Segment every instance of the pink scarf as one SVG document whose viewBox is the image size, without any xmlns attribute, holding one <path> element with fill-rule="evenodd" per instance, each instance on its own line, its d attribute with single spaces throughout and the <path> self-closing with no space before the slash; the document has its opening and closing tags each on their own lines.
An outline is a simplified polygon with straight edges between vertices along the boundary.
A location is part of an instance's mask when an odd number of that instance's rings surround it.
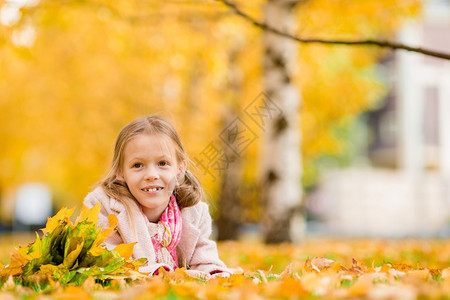
<svg viewBox="0 0 450 300">
<path fill-rule="evenodd" d="M 154 249 L 156 254 L 157 263 L 164 263 L 168 264 L 174 268 L 177 267 L 177 258 L 176 247 L 180 241 L 182 228 L 182 221 L 181 212 L 177 203 L 174 195 L 171 195 L 168 205 L 162 214 L 158 223 L 149 225 L 156 225 L 156 229 L 151 231 L 151 236 Z"/>
</svg>

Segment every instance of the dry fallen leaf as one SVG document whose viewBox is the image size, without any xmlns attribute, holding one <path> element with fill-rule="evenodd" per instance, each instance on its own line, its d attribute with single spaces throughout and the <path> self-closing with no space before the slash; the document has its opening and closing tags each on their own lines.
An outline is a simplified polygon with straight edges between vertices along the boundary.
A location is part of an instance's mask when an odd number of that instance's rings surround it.
<svg viewBox="0 0 450 300">
<path fill-rule="evenodd" d="M 426 242 L 427 246 L 422 246 L 423 241 L 394 242 L 390 241 L 354 240 L 348 241 L 305 242 L 301 245 L 266 245 L 259 243 L 235 242 L 219 244 L 219 252 L 229 266 L 234 267 L 238 272 L 228 278 L 217 277 L 206 280 L 188 276 L 185 272 L 197 272 L 180 268 L 172 272 L 161 271 L 158 276 L 146 276 L 136 271 L 141 261 L 125 262 L 126 273 L 117 273 L 102 280 L 90 275 L 81 283 L 73 283 L 73 289 L 69 289 L 49 274 L 57 272 L 63 278 L 72 271 L 49 264 L 41 265 L 40 271 L 30 276 L 34 281 L 43 283 L 42 290 L 21 285 L 17 276 L 8 276 L 0 287 L 0 297 L 11 295 L 20 298 L 29 298 L 47 296 L 57 299 L 61 297 L 74 299 L 82 297 L 116 299 L 182 298 L 205 299 L 295 299 L 299 298 L 316 299 L 444 299 L 450 292 L 450 271 L 448 259 L 450 255 L 450 241 Z M 12 266 L 19 266 L 33 257 L 37 258 L 45 253 L 45 245 L 47 241 L 43 240 L 39 246 L 35 244 L 30 253 L 26 247 L 16 253 Z M 83 243 L 79 239 L 72 243 L 68 243 L 67 264 L 69 265 Z M 402 257 L 415 257 L 406 253 L 417 253 L 418 249 L 425 249 L 418 256 L 420 260 L 410 261 Z M 131 244 L 117 249 L 125 257 L 130 254 Z M 67 228 L 75 229 L 78 225 L 66 223 Z M 307 256 L 315 258 L 310 259 L 302 258 Z M 396 253 L 404 254 L 395 257 Z"/>
<path fill-rule="evenodd" d="M 309 258 L 305 263 L 305 265 L 304 267 L 306 271 L 311 272 L 315 271 L 316 272 L 322 272 L 320 271 L 325 270 L 334 262 L 333 260 L 320 257 L 316 257 L 310 260 Z"/>
</svg>

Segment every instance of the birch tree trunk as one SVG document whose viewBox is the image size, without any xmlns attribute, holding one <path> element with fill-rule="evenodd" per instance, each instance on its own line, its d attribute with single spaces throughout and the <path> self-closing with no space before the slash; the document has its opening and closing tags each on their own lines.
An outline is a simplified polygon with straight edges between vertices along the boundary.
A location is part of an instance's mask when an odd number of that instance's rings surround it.
<svg viewBox="0 0 450 300">
<path fill-rule="evenodd" d="M 297 69 L 297 43 L 288 39 L 269 32 L 265 31 L 264 83 L 267 96 L 277 105 L 281 112 L 275 117 L 267 119 L 262 157 L 262 182 L 261 193 L 264 207 L 263 226 L 265 241 L 269 243 L 278 243 L 288 241 L 297 241 L 302 237 L 304 222 L 301 212 L 301 171 L 302 167 L 300 149 L 299 113 L 300 95 L 298 89 L 292 82 L 293 70 Z M 268 25 L 286 32 L 294 33 L 295 21 L 293 13 L 294 1 L 268 0 L 265 12 L 265 20 Z"/>
</svg>

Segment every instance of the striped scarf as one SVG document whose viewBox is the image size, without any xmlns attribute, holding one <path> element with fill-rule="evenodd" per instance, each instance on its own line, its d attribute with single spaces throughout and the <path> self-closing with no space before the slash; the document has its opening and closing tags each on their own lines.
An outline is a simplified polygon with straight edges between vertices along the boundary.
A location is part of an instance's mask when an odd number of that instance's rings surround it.
<svg viewBox="0 0 450 300">
<path fill-rule="evenodd" d="M 176 247 L 180 241 L 182 228 L 182 221 L 181 212 L 177 203 L 174 195 L 171 195 L 168 205 L 162 214 L 157 224 L 152 224 L 154 229 L 150 232 L 153 245 L 156 255 L 156 259 L 158 263 L 166 263 L 175 269 L 177 266 L 177 256 Z"/>
</svg>

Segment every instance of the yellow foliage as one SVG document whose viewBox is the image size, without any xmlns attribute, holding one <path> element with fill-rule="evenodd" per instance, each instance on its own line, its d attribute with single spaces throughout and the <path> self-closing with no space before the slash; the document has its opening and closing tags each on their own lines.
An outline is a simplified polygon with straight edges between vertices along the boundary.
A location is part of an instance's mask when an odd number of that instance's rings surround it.
<svg viewBox="0 0 450 300">
<path fill-rule="evenodd" d="M 94 183 L 101 179 L 110 162 L 114 138 L 122 126 L 137 117 L 152 113 L 161 113 L 169 117 L 179 130 L 191 157 L 199 154 L 212 140 L 217 139 L 226 124 L 221 123 L 223 112 L 230 106 L 240 113 L 264 88 L 261 81 L 263 56 L 262 33 L 218 2 L 170 1 L 63 1 L 42 0 L 22 9 L 23 20 L 12 26 L 0 25 L 0 141 L 0 190 L 10 190 L 27 181 L 42 181 L 50 184 L 56 198 L 73 204 L 80 201 Z M 375 65 L 381 54 L 376 49 L 363 47 L 332 47 L 310 44 L 299 46 L 299 61 L 295 81 L 302 94 L 301 116 L 302 148 L 306 168 L 312 165 L 311 161 L 323 154 L 337 154 L 345 151 L 345 142 L 334 134 L 335 127 L 345 127 L 348 123 L 340 123 L 343 118 L 351 119 L 360 112 L 368 108 L 386 94 L 386 87 L 379 79 Z M 342 38 L 392 38 L 402 19 L 416 16 L 420 11 L 420 0 L 386 1 L 314 0 L 299 4 L 296 9 L 299 35 L 303 37 Z M 245 187 L 242 192 L 248 207 L 248 218 L 254 221 L 258 218 L 255 193 L 251 185 L 256 179 L 259 142 L 255 142 L 243 154 Z M 198 168 L 197 172 L 211 198 L 217 197 L 220 182 Z M 240 7 L 262 20 L 265 1 L 253 0 L 239 3 Z M 28 46 L 18 43 L 18 36 L 27 32 L 31 36 Z M 236 89 L 233 82 L 239 83 Z"/>
</svg>

